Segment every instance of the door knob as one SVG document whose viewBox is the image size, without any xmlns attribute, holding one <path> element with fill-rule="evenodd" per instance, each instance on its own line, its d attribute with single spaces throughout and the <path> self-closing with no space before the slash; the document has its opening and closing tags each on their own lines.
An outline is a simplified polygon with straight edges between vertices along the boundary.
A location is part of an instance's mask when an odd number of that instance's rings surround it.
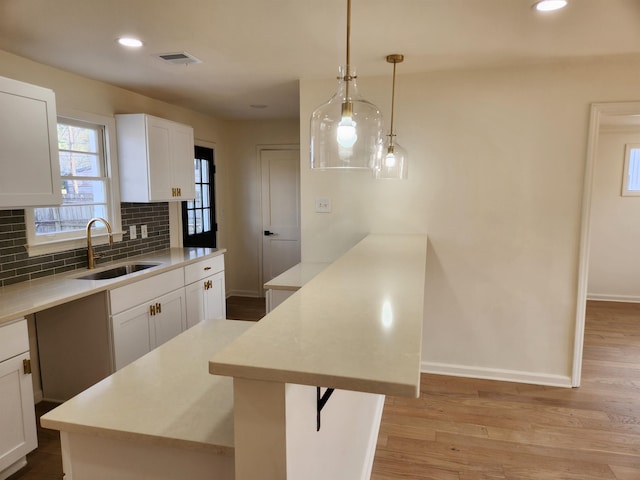
<svg viewBox="0 0 640 480">
<path fill-rule="evenodd" d="M 264 232 L 264 236 L 269 236 L 276 235 L 275 233 L 268 230 L 265 230 Z"/>
</svg>

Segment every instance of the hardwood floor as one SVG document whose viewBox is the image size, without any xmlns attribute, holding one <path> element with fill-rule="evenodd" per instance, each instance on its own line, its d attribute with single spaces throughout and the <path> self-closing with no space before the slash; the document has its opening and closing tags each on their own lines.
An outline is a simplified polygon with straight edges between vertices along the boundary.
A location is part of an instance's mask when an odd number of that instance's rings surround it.
<svg viewBox="0 0 640 480">
<path fill-rule="evenodd" d="M 582 385 L 578 390 L 431 375 L 421 377 L 421 395 L 419 399 L 388 398 L 385 407 L 372 476 L 372 480 L 412 479 L 419 480 L 499 480 L 558 479 L 567 480 L 640 479 L 640 305 L 589 301 L 584 352 Z"/>
<path fill-rule="evenodd" d="M 372 480 L 608 480 L 640 480 L 640 305 L 603 302 L 588 302 L 582 385 L 578 390 L 442 376 L 422 375 L 420 399 L 387 398 L 375 457 Z M 29 465 L 10 480 L 62 480 L 58 432 L 39 430 L 40 447 L 29 456 Z M 261 317 L 254 298 L 242 315 L 251 310 Z"/>
<path fill-rule="evenodd" d="M 226 305 L 227 313 L 226 318 L 231 319 L 240 320 L 257 321 L 265 315 L 266 306 L 265 305 L 265 297 L 260 298 L 233 296 L 227 298 Z"/>
</svg>

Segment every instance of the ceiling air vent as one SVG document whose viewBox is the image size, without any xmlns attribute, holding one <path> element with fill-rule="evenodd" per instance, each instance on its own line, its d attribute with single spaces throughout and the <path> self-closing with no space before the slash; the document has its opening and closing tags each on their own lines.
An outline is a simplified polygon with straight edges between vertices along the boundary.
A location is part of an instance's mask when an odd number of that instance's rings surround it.
<svg viewBox="0 0 640 480">
<path fill-rule="evenodd" d="M 168 53 L 158 54 L 157 57 L 161 59 L 170 63 L 183 65 L 186 64 L 202 63 L 202 61 L 195 57 L 185 52 L 179 52 L 175 53 Z"/>
</svg>

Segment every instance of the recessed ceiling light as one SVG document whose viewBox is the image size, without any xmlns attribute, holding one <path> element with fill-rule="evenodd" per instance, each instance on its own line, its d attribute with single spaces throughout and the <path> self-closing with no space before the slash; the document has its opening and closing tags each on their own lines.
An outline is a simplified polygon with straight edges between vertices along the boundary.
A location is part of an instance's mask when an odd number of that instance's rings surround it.
<svg viewBox="0 0 640 480">
<path fill-rule="evenodd" d="M 534 5 L 537 11 L 552 11 L 557 10 L 563 8 L 568 4 L 567 0 L 541 0 Z"/>
<path fill-rule="evenodd" d="M 143 46 L 143 42 L 140 40 L 136 38 L 132 37 L 121 37 L 116 40 L 120 45 L 127 47 L 136 48 Z"/>
</svg>

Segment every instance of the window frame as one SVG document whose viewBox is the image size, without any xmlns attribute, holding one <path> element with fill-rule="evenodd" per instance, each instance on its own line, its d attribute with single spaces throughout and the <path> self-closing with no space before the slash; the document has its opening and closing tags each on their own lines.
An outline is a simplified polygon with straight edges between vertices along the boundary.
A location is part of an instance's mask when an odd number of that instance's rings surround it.
<svg viewBox="0 0 640 480">
<path fill-rule="evenodd" d="M 105 185 L 107 200 L 108 220 L 112 228 L 114 241 L 121 241 L 123 237 L 120 206 L 119 180 L 115 118 L 103 115 L 73 110 L 58 112 L 57 123 L 64 123 L 65 121 L 87 123 L 102 126 L 104 131 L 103 146 L 104 151 Z M 84 231 L 72 232 L 66 232 L 62 234 L 36 235 L 34 208 L 25 208 L 25 218 L 27 238 L 27 249 L 29 257 L 40 255 L 61 252 L 86 247 L 86 235 Z M 96 223 L 92 229 L 92 241 L 94 245 L 106 244 L 108 240 L 106 229 L 101 223 Z"/>
<path fill-rule="evenodd" d="M 640 196 L 640 190 L 629 190 L 629 172 L 631 156 L 632 150 L 640 150 L 640 143 L 629 143 L 625 145 L 625 152 L 621 195 L 624 196 Z M 640 168 L 640 165 L 637 167 Z"/>
</svg>

